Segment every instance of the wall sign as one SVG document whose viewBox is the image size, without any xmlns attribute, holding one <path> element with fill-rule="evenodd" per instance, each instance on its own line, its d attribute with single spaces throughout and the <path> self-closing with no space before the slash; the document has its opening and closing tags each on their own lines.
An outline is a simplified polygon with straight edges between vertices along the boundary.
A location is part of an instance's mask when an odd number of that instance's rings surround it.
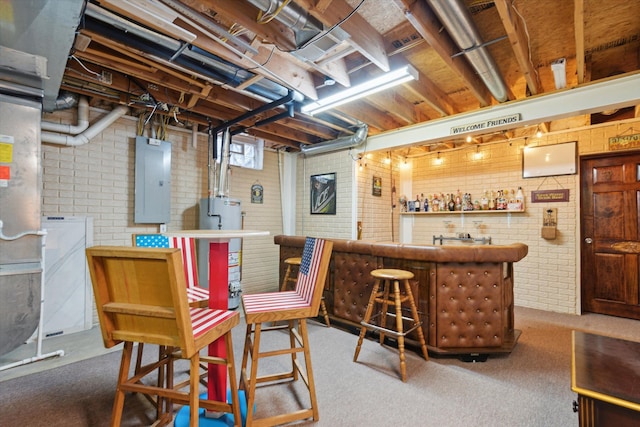
<svg viewBox="0 0 640 427">
<path fill-rule="evenodd" d="M 382 178 L 380 177 L 375 176 L 373 177 L 372 188 L 372 195 L 374 196 L 381 197 L 382 191 Z"/>
<path fill-rule="evenodd" d="M 531 199 L 532 203 L 562 202 L 568 202 L 570 197 L 570 189 L 560 189 L 558 190 L 539 190 L 531 192 Z"/>
<path fill-rule="evenodd" d="M 640 147 L 640 133 L 636 134 L 613 137 L 609 138 L 609 148 L 612 150 L 619 150 L 635 148 Z"/>
<path fill-rule="evenodd" d="M 450 130 L 451 135 L 454 135 L 462 133 L 480 131 L 499 126 L 507 125 L 519 122 L 520 120 L 520 114 L 516 113 L 508 116 L 499 117 L 485 120 L 481 122 L 472 123 L 464 125 L 453 127 Z"/>
<path fill-rule="evenodd" d="M 260 204 L 264 203 L 263 202 L 263 187 L 262 185 L 258 183 L 254 183 L 251 187 L 251 203 Z"/>
</svg>

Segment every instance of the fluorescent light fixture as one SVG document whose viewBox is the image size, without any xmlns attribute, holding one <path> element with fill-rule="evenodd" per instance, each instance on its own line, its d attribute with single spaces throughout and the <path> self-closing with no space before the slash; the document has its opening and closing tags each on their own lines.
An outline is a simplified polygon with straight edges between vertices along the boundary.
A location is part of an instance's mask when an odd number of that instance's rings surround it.
<svg viewBox="0 0 640 427">
<path fill-rule="evenodd" d="M 561 58 L 551 63 L 551 67 L 554 77 L 555 85 L 556 89 L 566 88 L 566 58 Z"/>
<path fill-rule="evenodd" d="M 352 101 L 412 80 L 418 80 L 418 72 L 412 67 L 408 65 L 381 75 L 361 84 L 351 87 L 327 97 L 304 105 L 301 109 L 302 113 L 313 115 Z"/>
</svg>

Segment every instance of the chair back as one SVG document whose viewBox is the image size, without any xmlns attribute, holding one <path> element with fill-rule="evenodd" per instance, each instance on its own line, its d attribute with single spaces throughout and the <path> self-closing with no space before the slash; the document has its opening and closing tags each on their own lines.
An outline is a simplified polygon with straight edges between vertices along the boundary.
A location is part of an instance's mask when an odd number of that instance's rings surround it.
<svg viewBox="0 0 640 427">
<path fill-rule="evenodd" d="M 186 285 L 190 288 L 198 287 L 197 255 L 195 249 L 195 239 L 187 237 L 168 237 L 162 234 L 132 234 L 133 246 L 140 247 L 178 248 L 182 250 L 182 258 L 186 281 Z"/>
<path fill-rule="evenodd" d="M 332 252 L 333 242 L 317 238 L 307 237 L 305 243 L 299 269 L 295 292 L 303 298 L 311 307 L 314 316 L 317 315 L 321 301 L 325 282 Z"/>
<path fill-rule="evenodd" d="M 193 353 L 194 337 L 187 297 L 185 278 L 180 250 L 175 248 L 148 248 L 105 246 L 96 246 L 86 250 L 87 257 L 104 345 L 108 348 L 125 341 L 149 343 L 180 348 L 187 353 Z"/>
</svg>

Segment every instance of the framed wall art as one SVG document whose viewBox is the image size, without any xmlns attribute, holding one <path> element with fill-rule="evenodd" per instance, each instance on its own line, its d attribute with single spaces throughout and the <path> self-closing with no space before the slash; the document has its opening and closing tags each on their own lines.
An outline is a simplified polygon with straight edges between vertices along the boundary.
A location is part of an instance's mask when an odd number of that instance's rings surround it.
<svg viewBox="0 0 640 427">
<path fill-rule="evenodd" d="M 310 214 L 336 214 L 336 172 L 332 173 L 328 173 L 316 175 L 312 175 L 310 178 Z"/>
<path fill-rule="evenodd" d="M 382 193 L 382 178 L 377 176 L 374 176 L 372 182 L 372 195 L 374 196 L 381 197 Z"/>
</svg>

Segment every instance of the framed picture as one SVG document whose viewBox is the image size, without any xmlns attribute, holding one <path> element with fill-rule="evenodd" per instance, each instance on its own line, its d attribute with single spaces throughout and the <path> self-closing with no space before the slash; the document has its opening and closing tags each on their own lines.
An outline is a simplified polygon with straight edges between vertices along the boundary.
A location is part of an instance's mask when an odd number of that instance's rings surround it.
<svg viewBox="0 0 640 427">
<path fill-rule="evenodd" d="M 577 174 L 577 161 L 578 157 L 576 141 L 564 143 L 532 147 L 525 147 L 523 151 L 523 157 L 522 174 L 523 178 L 545 177 L 549 176 Z"/>
<path fill-rule="evenodd" d="M 372 195 L 374 196 L 381 197 L 382 191 L 382 178 L 377 176 L 373 176 L 372 187 Z"/>
<path fill-rule="evenodd" d="M 327 174 L 312 175 L 310 178 L 310 214 L 336 214 L 336 173 L 325 173 Z"/>
</svg>

